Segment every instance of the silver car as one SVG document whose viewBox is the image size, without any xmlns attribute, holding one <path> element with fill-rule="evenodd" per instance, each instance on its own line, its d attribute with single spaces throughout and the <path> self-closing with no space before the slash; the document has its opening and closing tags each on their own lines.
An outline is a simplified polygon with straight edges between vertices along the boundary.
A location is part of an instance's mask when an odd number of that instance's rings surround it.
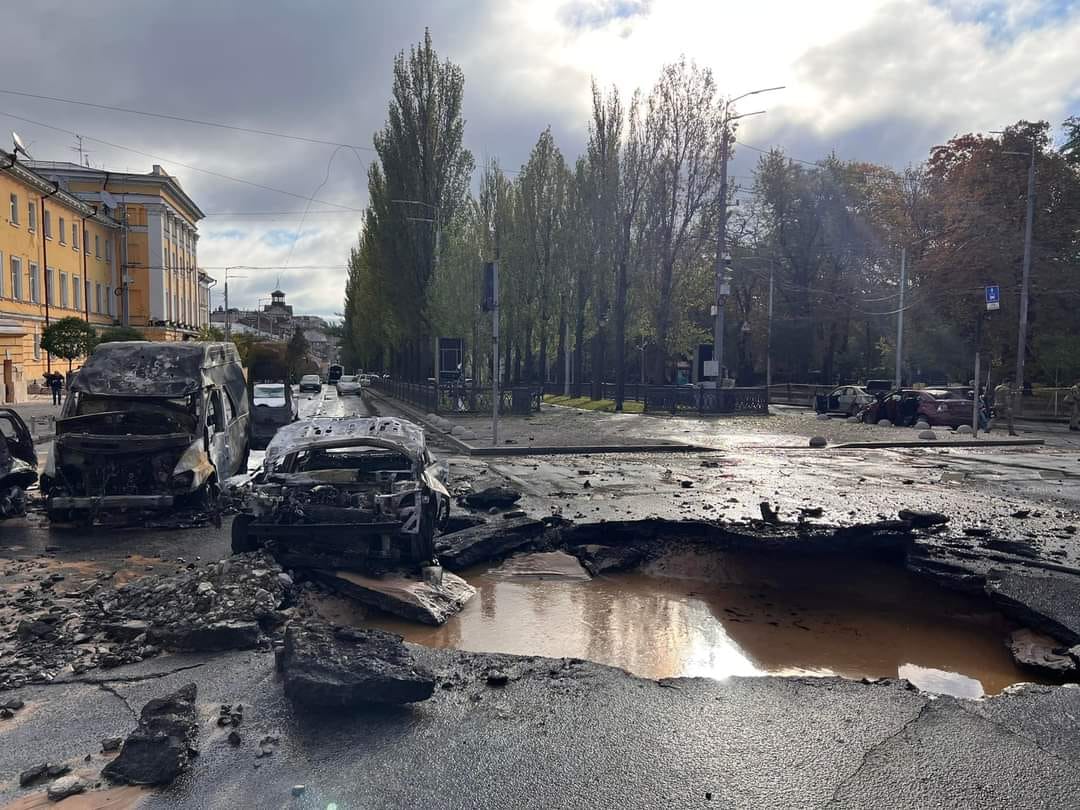
<svg viewBox="0 0 1080 810">
<path fill-rule="evenodd" d="M 875 400 L 874 396 L 861 386 L 847 385 L 837 387 L 830 392 L 825 399 L 825 410 L 821 412 L 842 413 L 851 416 L 856 415 L 862 408 Z"/>
<path fill-rule="evenodd" d="M 360 394 L 362 387 L 358 377 L 354 375 L 341 376 L 336 384 L 336 389 L 339 396 L 350 394 Z"/>
</svg>

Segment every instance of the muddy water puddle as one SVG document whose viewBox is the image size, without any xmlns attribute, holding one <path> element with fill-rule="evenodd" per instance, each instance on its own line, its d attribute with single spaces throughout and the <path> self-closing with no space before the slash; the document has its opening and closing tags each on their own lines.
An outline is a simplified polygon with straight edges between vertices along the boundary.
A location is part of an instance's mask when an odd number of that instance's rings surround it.
<svg viewBox="0 0 1080 810">
<path fill-rule="evenodd" d="M 379 615 L 367 623 L 400 633 L 411 642 L 471 651 L 582 658 L 625 669 L 642 677 L 794 675 L 861 677 L 904 677 L 928 691 L 973 698 L 996 693 L 1016 682 L 1039 680 L 1013 662 L 1003 642 L 1011 626 L 984 601 L 943 590 L 888 562 L 769 557 L 688 550 L 671 554 L 636 571 L 589 578 L 573 558 L 561 553 L 521 555 L 495 567 L 483 566 L 462 573 L 478 592 L 460 614 L 438 629 Z"/>
</svg>

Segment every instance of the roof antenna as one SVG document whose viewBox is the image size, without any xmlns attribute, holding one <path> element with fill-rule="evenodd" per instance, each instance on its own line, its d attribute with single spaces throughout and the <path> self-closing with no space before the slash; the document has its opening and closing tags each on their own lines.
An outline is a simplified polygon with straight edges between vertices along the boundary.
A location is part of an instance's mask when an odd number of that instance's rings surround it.
<svg viewBox="0 0 1080 810">
<path fill-rule="evenodd" d="M 29 159 L 33 159 L 26 147 L 22 139 L 17 132 L 13 131 L 11 133 L 14 145 L 13 150 L 13 154 L 17 155 L 20 151 Z"/>
</svg>

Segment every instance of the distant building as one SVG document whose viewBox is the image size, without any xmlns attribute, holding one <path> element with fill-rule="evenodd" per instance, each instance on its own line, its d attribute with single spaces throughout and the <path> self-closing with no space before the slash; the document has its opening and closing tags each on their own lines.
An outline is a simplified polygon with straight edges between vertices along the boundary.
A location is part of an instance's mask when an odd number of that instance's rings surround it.
<svg viewBox="0 0 1080 810">
<path fill-rule="evenodd" d="M 296 315 L 292 306 L 286 303 L 286 293 L 279 289 L 271 292 L 271 303 L 255 310 L 229 309 L 228 313 L 220 306 L 210 314 L 210 321 L 213 326 L 223 329 L 228 322 L 233 333 L 243 332 L 263 335 L 270 339 L 288 341 L 298 328 L 302 330 L 311 348 L 312 357 L 324 367 L 337 361 L 339 350 L 338 339 L 328 333 L 329 325 L 323 317 L 312 315 Z"/>
</svg>

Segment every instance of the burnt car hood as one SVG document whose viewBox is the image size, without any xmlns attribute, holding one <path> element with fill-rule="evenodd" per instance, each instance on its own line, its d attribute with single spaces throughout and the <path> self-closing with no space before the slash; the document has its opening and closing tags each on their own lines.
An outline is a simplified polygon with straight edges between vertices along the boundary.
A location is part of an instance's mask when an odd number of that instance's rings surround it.
<svg viewBox="0 0 1080 810">
<path fill-rule="evenodd" d="M 77 449 L 91 449 L 102 452 L 112 452 L 132 454 L 173 447 L 185 447 L 197 438 L 196 434 L 181 428 L 178 424 L 177 429 L 166 432 L 144 433 L 132 432 L 124 426 L 131 412 L 117 411 L 70 417 L 56 420 L 57 447 Z"/>
<path fill-rule="evenodd" d="M 316 417 L 295 422 L 281 428 L 267 447 L 264 458 L 264 469 L 268 471 L 274 468 L 285 455 L 302 450 L 325 448 L 359 446 L 376 446 L 399 451 L 416 461 L 424 460 L 426 444 L 423 429 L 409 421 L 394 417 Z"/>
</svg>

